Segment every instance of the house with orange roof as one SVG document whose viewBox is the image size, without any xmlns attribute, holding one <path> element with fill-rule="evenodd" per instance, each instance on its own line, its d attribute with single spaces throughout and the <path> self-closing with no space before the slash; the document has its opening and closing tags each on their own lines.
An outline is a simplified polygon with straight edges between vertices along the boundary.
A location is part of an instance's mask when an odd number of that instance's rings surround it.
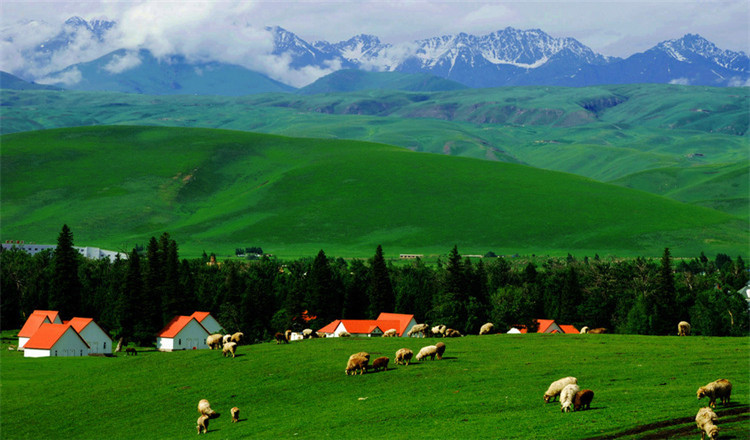
<svg viewBox="0 0 750 440">
<path fill-rule="evenodd" d="M 18 334 L 19 341 L 18 342 L 18 350 L 23 350 L 26 343 L 34 334 L 39 328 L 42 324 L 51 322 L 47 315 L 41 314 L 32 313 L 28 318 L 21 329 Z"/>
<path fill-rule="evenodd" d="M 107 354 L 112 353 L 112 340 L 104 330 L 91 318 L 75 317 L 65 323 L 73 327 L 90 347 L 90 353 L 102 353 Z"/>
<path fill-rule="evenodd" d="M 40 314 L 44 315 L 48 317 L 50 321 L 50 323 L 62 324 L 63 323 L 59 315 L 59 311 L 45 310 L 35 310 L 31 313 L 36 314 Z"/>
<path fill-rule="evenodd" d="M 24 357 L 53 357 L 88 356 L 90 348 L 85 341 L 71 325 L 67 324 L 43 323 L 25 344 Z"/>
<path fill-rule="evenodd" d="M 211 334 L 222 332 L 223 328 L 213 316 L 209 312 L 205 312 L 195 311 L 191 316 L 195 317 L 207 331 Z"/>
<path fill-rule="evenodd" d="M 396 321 L 397 324 L 393 326 L 388 328 L 384 328 L 384 332 L 391 328 L 395 328 L 399 337 L 403 337 L 407 335 L 409 330 L 415 325 L 417 324 L 417 322 L 412 314 L 405 314 L 387 313 L 383 312 L 377 317 L 378 321 Z M 384 324 L 386 327 L 388 326 Z"/>
<path fill-rule="evenodd" d="M 554 320 L 544 319 L 536 319 L 538 326 L 536 333 L 543 333 L 578 334 L 579 332 L 574 326 L 570 325 L 558 325 Z M 522 325 L 517 325 L 513 327 L 518 329 L 521 334 L 526 334 L 528 331 L 526 327 Z"/>
<path fill-rule="evenodd" d="M 206 339 L 210 333 L 193 315 L 189 316 L 175 316 L 157 335 L 157 349 L 161 351 L 169 351 L 193 349 L 208 349 Z"/>
<path fill-rule="evenodd" d="M 324 333 L 329 337 L 336 337 L 343 332 L 347 332 L 352 336 L 379 337 L 385 332 L 391 329 L 396 329 L 398 336 L 405 336 L 410 328 L 417 323 L 412 315 L 389 313 L 381 313 L 376 320 L 352 320 L 354 319 L 335 320 L 322 328 L 318 332 Z"/>
</svg>

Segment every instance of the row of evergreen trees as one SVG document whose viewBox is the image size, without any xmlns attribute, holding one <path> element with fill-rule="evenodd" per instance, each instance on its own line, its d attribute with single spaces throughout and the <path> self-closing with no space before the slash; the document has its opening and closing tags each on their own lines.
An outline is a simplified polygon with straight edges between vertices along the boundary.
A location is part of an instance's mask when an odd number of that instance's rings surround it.
<svg viewBox="0 0 750 440">
<path fill-rule="evenodd" d="M 166 233 L 149 241 L 143 256 L 134 249 L 127 260 L 91 260 L 83 258 L 73 248 L 73 235 L 67 226 L 63 226 L 55 252 L 41 252 L 33 257 L 22 251 L 4 251 L 0 256 L 2 299 L 0 306 L 0 323 L 3 329 L 19 328 L 32 309 L 56 309 L 67 319 L 73 316 L 92 316 L 113 335 L 151 345 L 158 330 L 175 315 L 209 310 L 230 332 L 243 331 L 253 340 L 267 340 L 278 330 L 322 327 L 336 318 L 371 319 L 383 311 L 414 314 L 418 322 L 441 323 L 465 333 L 476 333 L 484 322 L 492 321 L 500 330 L 519 324 L 532 327 L 536 318 L 556 319 L 557 323 L 609 328 L 612 332 L 663 335 L 676 333 L 676 323 L 683 319 L 691 322 L 696 335 L 747 335 L 750 330 L 747 301 L 737 292 L 749 279 L 743 259 L 720 254 L 713 262 L 704 256 L 675 264 L 667 248 L 660 261 L 642 258 L 617 260 L 554 258 L 520 264 L 499 257 L 475 262 L 461 257 L 456 246 L 433 267 L 419 260 L 395 264 L 386 262 L 380 245 L 369 261 L 328 258 L 322 250 L 313 258 L 283 261 L 265 257 L 253 262 L 232 260 L 210 265 L 208 259 L 179 260 L 177 243 Z M 305 310 L 318 318 L 308 323 L 301 318 Z"/>
</svg>

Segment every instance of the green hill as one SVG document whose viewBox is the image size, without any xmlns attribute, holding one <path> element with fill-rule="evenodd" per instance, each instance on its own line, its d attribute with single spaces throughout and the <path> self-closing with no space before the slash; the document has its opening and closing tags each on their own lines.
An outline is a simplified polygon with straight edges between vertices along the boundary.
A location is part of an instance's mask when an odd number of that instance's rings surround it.
<svg viewBox="0 0 750 440">
<path fill-rule="evenodd" d="M 427 74 L 409 74 L 398 72 L 368 72 L 360 70 L 339 70 L 323 77 L 308 85 L 296 91 L 296 93 L 305 95 L 340 92 L 349 92 L 369 90 L 396 90 L 420 92 L 431 92 L 467 89 L 468 87 L 456 82 Z"/>
<path fill-rule="evenodd" d="M 748 241 L 748 223 L 720 212 L 613 185 L 603 184 L 583 177 L 506 163 L 415 153 L 402 148 L 354 141 L 291 138 L 242 132 L 176 128 L 109 126 L 18 133 L 1 137 L 2 239 L 20 239 L 41 243 L 54 242 L 63 222 L 72 228 L 77 243 L 115 249 L 127 249 L 167 230 L 181 246 L 181 255 L 196 255 L 205 249 L 229 253 L 237 247 L 255 245 L 278 255 L 312 255 L 322 248 L 332 255 L 368 257 L 379 243 L 391 253 L 443 253 L 455 244 L 465 253 L 501 253 L 659 255 L 665 246 L 676 256 L 694 256 L 702 251 L 744 255 Z"/>
</svg>

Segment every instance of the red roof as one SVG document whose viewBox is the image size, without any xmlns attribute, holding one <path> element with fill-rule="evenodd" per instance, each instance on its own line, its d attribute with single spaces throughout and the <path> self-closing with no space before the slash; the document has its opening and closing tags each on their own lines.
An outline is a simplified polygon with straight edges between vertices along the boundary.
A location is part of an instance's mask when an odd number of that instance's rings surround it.
<svg viewBox="0 0 750 440">
<path fill-rule="evenodd" d="M 51 323 L 51 321 L 46 314 L 42 314 L 32 313 L 28 318 L 26 322 L 18 334 L 19 337 L 30 338 L 39 328 L 43 323 Z"/>
<path fill-rule="evenodd" d="M 191 317 L 195 317 L 198 322 L 202 322 L 206 317 L 210 315 L 210 312 L 203 312 L 195 311 L 191 316 Z"/>
<path fill-rule="evenodd" d="M 49 319 L 52 324 L 55 320 L 58 319 L 59 312 L 58 311 L 46 310 L 34 310 L 33 314 L 41 314 L 46 315 Z"/>
<path fill-rule="evenodd" d="M 25 349 L 51 349 L 58 340 L 69 330 L 70 328 L 86 346 L 89 347 L 87 343 L 81 337 L 70 325 L 64 324 L 60 324 L 44 323 L 39 328 L 24 346 Z"/>
<path fill-rule="evenodd" d="M 554 322 L 554 320 L 542 319 L 537 319 L 538 327 L 537 333 L 544 333 Z"/>
<path fill-rule="evenodd" d="M 543 333 L 547 331 L 555 322 L 554 320 L 542 319 L 537 319 L 538 326 L 537 333 Z M 562 329 L 562 333 L 571 334 L 576 334 L 580 332 L 573 326 L 571 325 L 563 325 L 555 324 Z M 521 325 L 517 325 L 513 327 L 517 327 L 523 334 L 527 333 L 527 328 Z M 556 329 L 549 333 L 561 333 Z"/>
<path fill-rule="evenodd" d="M 379 321 L 375 320 L 341 320 L 341 322 L 350 334 L 369 334 L 373 332 L 376 328 L 380 328 L 382 333 L 383 329 L 379 327 Z"/>
<path fill-rule="evenodd" d="M 577 329 L 572 325 L 559 325 L 559 326 L 563 331 L 564 333 L 569 334 L 576 334 L 580 333 L 578 329 Z"/>
<path fill-rule="evenodd" d="M 335 320 L 325 326 L 320 329 L 319 328 L 319 332 L 326 333 L 333 333 L 338 326 L 341 321 L 342 320 Z"/>
<path fill-rule="evenodd" d="M 405 332 L 408 325 L 414 317 L 414 315 L 408 314 L 385 313 L 381 313 L 378 317 L 378 321 L 397 321 L 397 325 L 388 327 L 383 330 L 387 330 L 391 328 L 396 328 L 397 332 L 399 336 L 403 336 L 404 331 Z"/>
<path fill-rule="evenodd" d="M 93 322 L 93 318 L 86 318 L 74 317 L 69 321 L 65 322 L 74 328 L 79 333 L 85 328 L 92 322 Z"/>
<path fill-rule="evenodd" d="M 181 331 L 195 318 L 191 315 L 192 316 L 177 316 L 170 321 L 157 335 L 157 337 L 170 338 L 174 337 Z M 197 319 L 196 318 L 196 322 L 203 327 Z M 207 334 L 209 332 L 206 330 Z"/>
</svg>

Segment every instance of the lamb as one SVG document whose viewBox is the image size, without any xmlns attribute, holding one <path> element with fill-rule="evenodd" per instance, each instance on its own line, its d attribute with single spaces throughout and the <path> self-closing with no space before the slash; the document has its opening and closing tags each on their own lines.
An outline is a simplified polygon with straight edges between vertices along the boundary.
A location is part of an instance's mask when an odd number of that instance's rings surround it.
<svg viewBox="0 0 750 440">
<path fill-rule="evenodd" d="M 491 323 L 486 323 L 480 328 L 479 335 L 485 335 L 490 334 L 492 333 L 494 329 L 494 325 Z"/>
<path fill-rule="evenodd" d="M 697 426 L 702 432 L 701 440 L 704 440 L 706 433 L 710 440 L 714 440 L 718 438 L 718 433 L 719 429 L 715 423 L 718 419 L 716 414 L 710 407 L 704 407 L 699 410 L 696 416 L 695 421 Z"/>
<path fill-rule="evenodd" d="M 398 364 L 409 365 L 410 362 L 413 356 L 413 351 L 407 348 L 401 348 L 396 352 L 395 363 Z"/>
<path fill-rule="evenodd" d="M 563 389 L 560 394 L 561 412 L 567 412 L 571 411 L 571 407 L 575 396 L 580 390 L 579 386 L 576 384 L 567 384 Z"/>
<path fill-rule="evenodd" d="M 354 376 L 358 370 L 360 375 L 364 374 L 367 368 L 369 360 L 369 354 L 368 357 L 358 356 L 355 354 L 349 358 L 345 372 L 348 376 L 351 372 Z"/>
<path fill-rule="evenodd" d="M 590 404 L 594 396 L 594 391 L 587 389 L 586 390 L 582 390 L 576 393 L 573 400 L 574 410 L 577 411 L 584 409 L 590 409 Z"/>
<path fill-rule="evenodd" d="M 235 342 L 229 342 L 224 345 L 224 346 L 222 350 L 223 354 L 226 358 L 230 353 L 233 359 L 235 356 L 236 349 L 237 345 Z"/>
<path fill-rule="evenodd" d="M 429 356 L 432 360 L 434 360 L 437 353 L 437 347 L 434 345 L 429 345 L 431 346 L 426 346 L 421 349 L 420 350 L 417 355 L 416 358 L 418 361 L 422 361 L 424 358 Z"/>
<path fill-rule="evenodd" d="M 441 336 L 441 337 L 445 336 L 445 332 L 447 328 L 446 326 L 441 324 L 436 326 L 432 327 L 431 332 L 436 336 Z"/>
<path fill-rule="evenodd" d="M 198 408 L 199 413 L 206 416 L 211 419 L 217 418 L 221 415 L 211 409 L 209 401 L 207 399 L 203 399 L 199 401 Z"/>
<path fill-rule="evenodd" d="M 411 328 L 407 334 L 410 337 L 420 333 L 422 334 L 422 337 L 426 337 L 428 332 L 431 330 L 427 324 L 416 324 Z"/>
<path fill-rule="evenodd" d="M 383 337 L 396 337 L 397 335 L 397 330 L 392 328 L 383 333 Z"/>
<path fill-rule="evenodd" d="M 231 342 L 235 342 L 237 345 L 241 345 L 241 344 L 244 339 L 244 333 L 240 332 L 237 332 L 233 334 L 230 339 Z"/>
<path fill-rule="evenodd" d="M 237 407 L 232 407 L 230 411 L 232 419 L 232 423 L 236 423 L 239 422 L 239 408 Z"/>
<path fill-rule="evenodd" d="M 437 350 L 436 352 L 438 361 L 439 360 L 441 360 L 446 348 L 445 344 L 442 342 L 438 342 L 435 346 Z"/>
<path fill-rule="evenodd" d="M 372 366 L 373 370 L 377 372 L 380 369 L 384 370 L 385 372 L 388 368 L 389 358 L 387 357 L 379 357 L 373 361 Z"/>
<path fill-rule="evenodd" d="M 209 335 L 206 339 L 206 343 L 207 345 L 211 350 L 216 349 L 220 349 L 222 346 L 222 340 L 223 336 L 220 334 L 211 334 L 213 335 Z"/>
<path fill-rule="evenodd" d="M 607 329 L 605 328 L 594 328 L 596 329 L 591 329 L 586 333 L 595 334 L 603 334 L 607 332 Z"/>
<path fill-rule="evenodd" d="M 201 415 L 197 420 L 197 427 L 198 435 L 200 435 L 202 431 L 203 433 L 207 433 L 208 429 L 209 421 L 210 417 L 206 415 Z"/>
<path fill-rule="evenodd" d="M 547 391 L 545 392 L 543 397 L 546 403 L 553 401 L 555 397 L 559 395 L 565 386 L 569 384 L 577 384 L 577 378 L 573 377 L 566 377 L 551 383 Z"/>
<path fill-rule="evenodd" d="M 585 326 L 581 328 L 580 333 L 581 334 L 585 334 L 589 332 L 589 327 L 587 326 Z"/>
<path fill-rule="evenodd" d="M 678 336 L 690 336 L 691 331 L 691 327 L 689 323 L 685 321 L 682 321 L 678 323 Z"/>
<path fill-rule="evenodd" d="M 462 337 L 463 335 L 458 330 L 452 329 L 451 330 L 450 328 L 446 330 L 445 337 Z"/>
<path fill-rule="evenodd" d="M 732 386 L 731 382 L 725 379 L 720 379 L 699 388 L 697 391 L 697 397 L 699 400 L 705 397 L 709 397 L 709 407 L 715 407 L 717 399 L 721 399 L 722 405 L 728 405 L 730 401 Z"/>
<path fill-rule="evenodd" d="M 282 343 L 289 343 L 288 339 L 285 336 L 285 335 L 280 332 L 276 332 L 274 336 L 274 337 L 276 341 L 277 345 Z"/>
</svg>

